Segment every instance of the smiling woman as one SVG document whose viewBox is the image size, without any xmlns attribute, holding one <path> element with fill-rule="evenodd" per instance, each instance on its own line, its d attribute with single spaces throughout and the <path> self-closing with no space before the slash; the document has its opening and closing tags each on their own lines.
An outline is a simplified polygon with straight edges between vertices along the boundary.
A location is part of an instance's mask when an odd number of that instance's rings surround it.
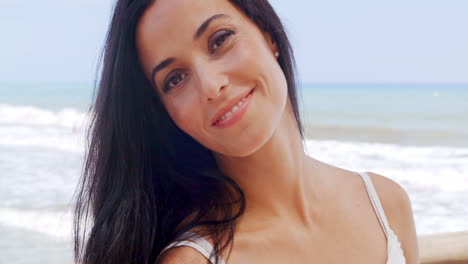
<svg viewBox="0 0 468 264">
<path fill-rule="evenodd" d="M 304 153 L 303 134 L 296 91 L 293 53 L 281 22 L 267 0 L 205 0 L 120 0 L 116 4 L 105 47 L 102 71 L 95 103 L 84 172 L 77 194 L 75 214 L 75 261 L 85 264 L 110 263 L 217 263 L 310 263 L 417 263 L 417 246 L 411 207 L 405 191 L 396 183 L 383 176 L 344 170 L 311 158 Z M 91 230 L 86 230 L 87 219 L 93 224 Z"/>
<path fill-rule="evenodd" d="M 278 50 L 276 42 L 270 35 L 262 31 L 236 7 L 227 1 L 208 3 L 190 3 L 186 1 L 171 2 L 157 1 L 144 12 L 137 27 L 136 40 L 140 63 L 148 79 L 152 81 L 154 87 L 171 118 L 181 130 L 212 151 L 231 156 L 244 156 L 252 153 L 268 140 L 277 126 L 285 109 L 287 88 L 286 78 L 274 55 Z M 269 118 L 262 118 L 263 112 L 269 112 Z M 252 119 L 256 120 L 257 126 L 250 125 Z M 237 140 L 225 140 L 237 136 Z M 182 7 L 189 4 L 190 9 Z M 239 138 L 241 131 L 244 136 Z"/>
</svg>

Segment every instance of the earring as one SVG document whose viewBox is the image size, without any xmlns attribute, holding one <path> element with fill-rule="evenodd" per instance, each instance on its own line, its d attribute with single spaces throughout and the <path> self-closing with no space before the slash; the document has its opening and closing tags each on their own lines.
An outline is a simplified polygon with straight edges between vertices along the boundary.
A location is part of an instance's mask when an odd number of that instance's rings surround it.
<svg viewBox="0 0 468 264">
<path fill-rule="evenodd" d="M 276 55 L 274 56 L 278 58 L 279 56 L 279 52 L 277 50 L 274 55 Z"/>
</svg>

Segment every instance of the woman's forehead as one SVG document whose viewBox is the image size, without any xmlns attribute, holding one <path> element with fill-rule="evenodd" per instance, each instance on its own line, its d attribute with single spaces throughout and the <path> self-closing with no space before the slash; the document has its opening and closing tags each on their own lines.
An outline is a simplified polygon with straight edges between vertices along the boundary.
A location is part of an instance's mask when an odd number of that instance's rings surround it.
<svg viewBox="0 0 468 264">
<path fill-rule="evenodd" d="M 231 16 L 235 16 L 238 12 L 234 6 L 227 0 L 156 0 L 144 13 L 139 22 L 138 27 L 138 33 L 141 35 L 145 35 L 148 33 L 156 33 L 165 37 L 169 34 L 177 34 L 181 31 L 193 31 L 208 18 L 216 14 L 228 14 Z"/>
<path fill-rule="evenodd" d="M 147 58 L 151 56 L 150 61 L 157 60 L 154 53 L 155 43 L 157 43 L 158 54 L 165 55 L 175 49 L 192 43 L 194 34 L 202 23 L 212 16 L 219 14 L 223 14 L 232 19 L 243 15 L 236 7 L 227 0 L 156 0 L 153 4 L 148 7 L 143 14 L 137 26 L 136 38 L 138 50 L 140 54 Z"/>
</svg>

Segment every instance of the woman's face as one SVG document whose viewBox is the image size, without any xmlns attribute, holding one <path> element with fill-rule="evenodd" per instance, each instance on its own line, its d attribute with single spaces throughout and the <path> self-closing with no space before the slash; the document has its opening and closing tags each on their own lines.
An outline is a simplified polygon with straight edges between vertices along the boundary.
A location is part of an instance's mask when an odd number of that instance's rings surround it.
<svg viewBox="0 0 468 264">
<path fill-rule="evenodd" d="M 206 147 L 219 154 L 238 157 L 246 156 L 256 151 L 270 138 L 277 127 L 283 114 L 287 100 L 287 85 L 285 77 L 274 54 L 278 50 L 269 35 L 263 32 L 236 7 L 228 1 L 212 0 L 157 0 L 144 13 L 137 27 L 136 41 L 140 62 L 146 75 L 152 82 L 170 116 L 178 127 Z"/>
</svg>

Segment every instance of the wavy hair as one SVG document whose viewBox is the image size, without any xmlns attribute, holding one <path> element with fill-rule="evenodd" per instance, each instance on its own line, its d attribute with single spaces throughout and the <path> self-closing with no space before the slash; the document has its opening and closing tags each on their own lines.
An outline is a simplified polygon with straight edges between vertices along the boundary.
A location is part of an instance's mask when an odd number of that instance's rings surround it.
<svg viewBox="0 0 468 264">
<path fill-rule="evenodd" d="M 236 221 L 244 213 L 246 202 L 243 191 L 235 181 L 221 173 L 215 161 L 213 153 L 177 127 L 168 114 L 156 92 L 144 74 L 138 60 L 135 36 L 137 24 L 143 13 L 156 0 L 117 0 L 98 67 L 92 106 L 90 110 L 91 123 L 87 131 L 87 145 L 82 174 L 75 193 L 74 218 L 74 250 L 75 262 L 85 264 L 108 264 L 155 263 L 164 247 L 175 240 L 183 233 L 197 227 L 203 227 L 203 235 L 209 235 L 214 241 L 215 252 L 222 252 L 233 241 Z M 229 0 L 263 31 L 268 33 L 276 43 L 281 55 L 278 60 L 287 80 L 288 93 L 301 137 L 303 132 L 299 111 L 295 77 L 295 63 L 291 46 L 280 19 L 267 0 Z"/>
</svg>

